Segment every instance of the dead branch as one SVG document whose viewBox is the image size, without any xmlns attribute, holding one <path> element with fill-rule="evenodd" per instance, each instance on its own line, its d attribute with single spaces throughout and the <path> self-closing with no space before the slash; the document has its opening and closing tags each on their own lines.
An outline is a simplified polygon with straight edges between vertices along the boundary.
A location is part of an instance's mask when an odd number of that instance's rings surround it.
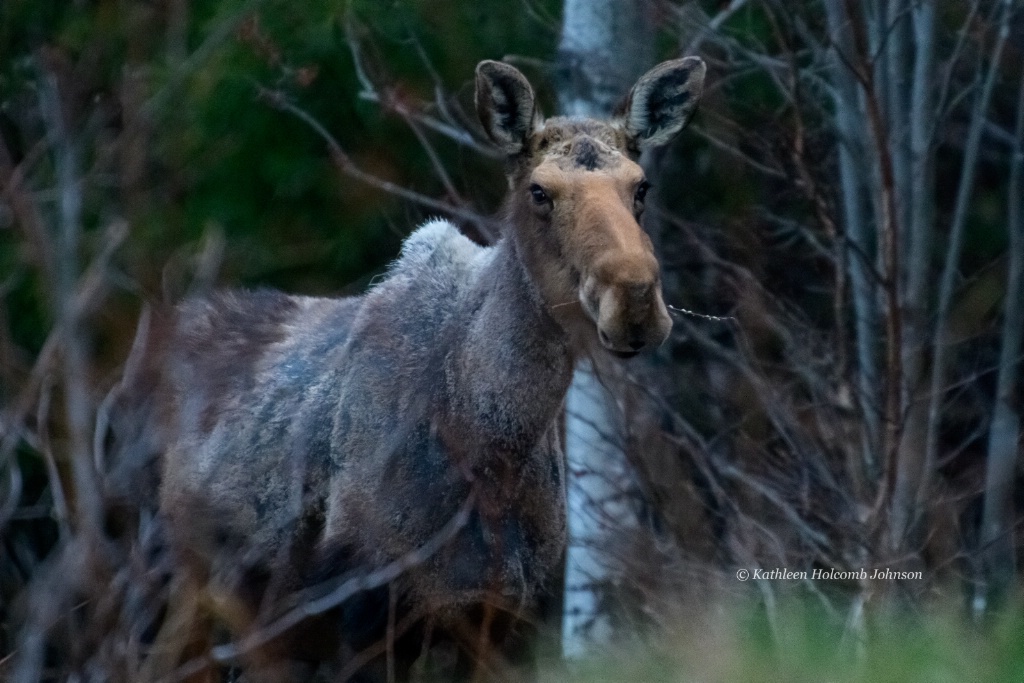
<svg viewBox="0 0 1024 683">
<path fill-rule="evenodd" d="M 222 664 L 229 664 L 285 633 L 303 621 L 337 607 L 356 594 L 389 584 L 411 569 L 427 561 L 453 539 L 467 523 L 476 501 L 477 496 L 474 489 L 453 517 L 430 539 L 419 548 L 378 569 L 349 578 L 323 595 L 326 585 L 311 587 L 298 597 L 298 604 L 268 624 L 259 628 L 238 642 L 214 647 L 209 656 L 212 661 Z M 167 678 L 161 679 L 161 683 L 183 680 L 192 673 L 203 670 L 209 663 L 205 658 L 189 661 Z"/>
<path fill-rule="evenodd" d="M 423 206 L 496 230 L 497 226 L 489 219 L 473 211 L 432 198 L 366 172 L 359 168 L 344 151 L 335 138 L 311 115 L 288 100 L 282 92 L 257 86 L 260 97 L 276 108 L 294 115 L 313 129 L 327 144 L 333 162 L 342 173 L 390 194 Z"/>
<path fill-rule="evenodd" d="M 933 356 L 929 386 L 930 396 L 928 405 L 927 432 L 925 451 L 925 472 L 931 472 L 937 457 L 941 412 L 942 388 L 945 378 L 948 347 L 948 322 L 962 251 L 968 210 L 974 187 L 974 181 L 983 128 L 999 69 L 1002 52 L 1009 33 L 1009 26 L 1013 5 L 1012 0 L 1002 0 L 998 36 L 992 51 L 982 90 L 976 98 L 971 116 L 964 159 L 958 184 L 957 197 L 950 230 L 945 262 L 941 275 L 932 340 Z"/>
</svg>

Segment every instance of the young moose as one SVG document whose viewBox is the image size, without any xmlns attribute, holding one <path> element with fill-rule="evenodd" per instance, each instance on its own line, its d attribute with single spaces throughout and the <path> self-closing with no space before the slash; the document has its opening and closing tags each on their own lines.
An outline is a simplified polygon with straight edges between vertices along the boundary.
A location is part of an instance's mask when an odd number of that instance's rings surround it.
<svg viewBox="0 0 1024 683">
<path fill-rule="evenodd" d="M 430 645 L 447 637 L 453 649 L 472 658 L 512 654 L 512 644 L 556 577 L 566 541 L 564 468 L 559 417 L 577 358 L 603 352 L 626 358 L 663 343 L 671 328 L 652 244 L 640 225 L 648 184 L 636 159 L 643 150 L 666 144 L 685 126 L 701 94 L 706 65 L 696 56 L 661 63 L 637 82 L 617 119 L 540 118 L 531 87 L 519 71 L 503 63 L 483 61 L 476 70 L 476 104 L 485 132 L 507 156 L 509 189 L 502 215 L 503 236 L 493 247 L 478 247 L 445 220 L 429 221 L 410 236 L 385 279 L 360 298 L 320 299 L 268 292 L 224 293 L 180 306 L 166 366 L 171 438 L 163 465 L 161 506 L 169 522 L 173 544 L 197 582 L 230 583 L 254 621 L 271 593 L 399 563 L 404 571 L 381 595 L 380 609 L 363 593 L 342 608 L 347 643 L 340 647 L 341 659 L 386 637 L 417 634 L 405 661 L 394 646 L 388 654 L 400 677 Z M 470 512 L 437 552 L 422 551 L 461 511 Z"/>
</svg>

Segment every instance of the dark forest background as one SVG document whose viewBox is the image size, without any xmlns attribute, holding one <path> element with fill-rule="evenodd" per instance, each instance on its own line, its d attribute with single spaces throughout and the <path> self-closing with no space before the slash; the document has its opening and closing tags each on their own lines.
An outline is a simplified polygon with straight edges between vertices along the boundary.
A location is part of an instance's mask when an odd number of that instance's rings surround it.
<svg viewBox="0 0 1024 683">
<path fill-rule="evenodd" d="M 618 436 L 635 474 L 638 529 L 608 536 L 612 580 L 599 590 L 619 633 L 693 644 L 712 639 L 715 653 L 750 634 L 754 649 L 776 665 L 813 670 L 834 649 L 865 665 L 847 674 L 877 681 L 873 651 L 906 677 L 965 662 L 935 654 L 971 650 L 993 681 L 1023 661 L 1019 620 L 1021 355 L 1024 307 L 1024 10 L 1012 0 L 820 2 L 619 0 L 641 8 L 654 61 L 698 53 L 709 65 L 704 97 L 694 122 L 668 149 L 644 160 L 654 186 L 647 225 L 662 259 L 668 303 L 718 320 L 678 313 L 672 339 L 653 357 L 629 365 L 617 391 L 628 425 Z M 505 189 L 500 160 L 486 142 L 472 108 L 472 72 L 480 59 L 505 59 L 530 76 L 545 113 L 554 114 L 583 67 L 566 52 L 560 0 L 482 2 L 345 0 L 5 0 L 0 11 L 0 675 L 39 680 L 157 680 L 145 650 L 174 570 L 159 553 L 159 521 L 129 455 L 107 449 L 113 406 L 132 375 L 138 321 L 183 297 L 218 287 L 273 287 L 313 295 L 359 294 L 396 254 L 404 237 L 428 216 L 445 215 L 482 243 L 495 238 L 491 220 Z M 735 581 L 737 568 L 882 569 L 922 573 L 920 581 Z M 740 626 L 712 636 L 694 625 L 736 606 Z M 689 660 L 671 645 L 649 656 L 669 671 Z M 891 645 L 937 624 L 941 633 L 919 648 Z M 714 681 L 744 676 L 740 668 L 696 667 Z M 982 653 L 960 629 L 988 638 Z"/>
</svg>

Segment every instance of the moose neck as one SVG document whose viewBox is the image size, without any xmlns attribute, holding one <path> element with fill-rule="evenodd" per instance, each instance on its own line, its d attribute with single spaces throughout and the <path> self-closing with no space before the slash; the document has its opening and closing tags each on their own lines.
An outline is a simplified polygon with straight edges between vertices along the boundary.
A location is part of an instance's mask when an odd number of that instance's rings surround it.
<svg viewBox="0 0 1024 683">
<path fill-rule="evenodd" d="M 570 384 L 575 358 L 569 336 L 551 314 L 524 252 L 526 246 L 516 225 L 507 225 L 505 237 L 494 246 L 490 260 L 479 272 L 468 298 L 468 327 L 449 363 L 448 373 L 457 388 L 452 394 L 456 410 L 461 415 L 472 416 L 473 428 L 488 444 L 519 451 L 533 447 L 555 420 Z"/>
</svg>

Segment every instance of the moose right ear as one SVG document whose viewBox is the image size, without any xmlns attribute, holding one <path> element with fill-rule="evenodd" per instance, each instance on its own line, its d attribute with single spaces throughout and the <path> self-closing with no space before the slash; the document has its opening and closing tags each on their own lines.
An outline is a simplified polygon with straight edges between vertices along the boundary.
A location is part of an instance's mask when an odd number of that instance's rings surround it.
<svg viewBox="0 0 1024 683">
<path fill-rule="evenodd" d="M 507 155 L 519 154 L 533 129 L 535 112 L 535 98 L 531 86 L 521 72 L 508 64 L 487 60 L 479 63 L 476 69 L 476 93 L 475 97 L 477 112 L 484 129 L 490 139 Z"/>
<path fill-rule="evenodd" d="M 706 70 L 706 64 L 699 57 L 688 57 L 660 63 L 640 78 L 629 94 L 624 109 L 621 113 L 625 131 L 632 139 L 635 146 L 641 151 L 666 144 L 685 127 L 696 108 L 701 96 Z"/>
</svg>

